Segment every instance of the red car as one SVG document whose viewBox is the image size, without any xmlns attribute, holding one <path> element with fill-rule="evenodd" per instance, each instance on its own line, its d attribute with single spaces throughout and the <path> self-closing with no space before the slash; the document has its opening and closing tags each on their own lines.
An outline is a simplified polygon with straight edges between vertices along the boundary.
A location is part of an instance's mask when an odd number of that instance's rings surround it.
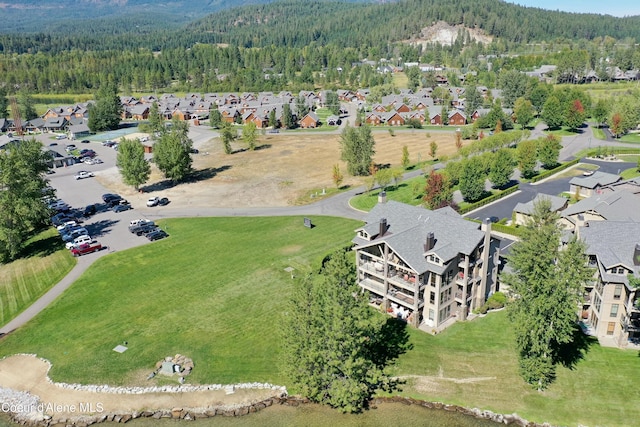
<svg viewBox="0 0 640 427">
<path fill-rule="evenodd" d="M 86 243 L 70 249 L 73 256 L 76 257 L 87 254 L 103 249 L 102 245 L 98 242 L 93 242 L 91 243 Z"/>
</svg>

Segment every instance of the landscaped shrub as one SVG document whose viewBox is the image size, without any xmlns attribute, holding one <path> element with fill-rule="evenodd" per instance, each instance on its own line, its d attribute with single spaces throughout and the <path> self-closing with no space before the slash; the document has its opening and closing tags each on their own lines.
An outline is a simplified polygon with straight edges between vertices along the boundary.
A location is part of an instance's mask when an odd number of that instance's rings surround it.
<svg viewBox="0 0 640 427">
<path fill-rule="evenodd" d="M 483 314 L 487 313 L 487 311 L 501 308 L 505 306 L 507 299 L 505 294 L 501 292 L 496 292 L 490 296 L 483 306 L 478 309 L 474 310 L 475 313 Z"/>
</svg>

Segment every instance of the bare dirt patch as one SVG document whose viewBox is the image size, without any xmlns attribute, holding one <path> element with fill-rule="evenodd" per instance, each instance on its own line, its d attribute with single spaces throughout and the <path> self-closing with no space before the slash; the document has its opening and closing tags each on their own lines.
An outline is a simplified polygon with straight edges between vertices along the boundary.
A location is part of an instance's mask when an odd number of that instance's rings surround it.
<svg viewBox="0 0 640 427">
<path fill-rule="evenodd" d="M 129 412 L 147 410 L 171 409 L 176 407 L 191 408 L 203 408 L 213 406 L 222 406 L 240 404 L 251 404 L 277 395 L 281 392 L 268 389 L 236 389 L 233 394 L 226 394 L 225 390 L 214 390 L 174 393 L 143 393 L 134 395 L 128 394 L 120 394 L 74 390 L 63 388 L 49 381 L 47 375 L 49 368 L 49 364 L 42 360 L 30 355 L 15 355 L 0 361 L 0 387 L 8 388 L 19 391 L 25 391 L 38 397 L 45 407 L 55 408 L 56 412 L 50 411 L 48 415 L 57 416 L 65 415 L 78 416 L 80 406 L 102 409 L 99 412 Z"/>
<path fill-rule="evenodd" d="M 239 144 L 232 147 L 237 151 L 229 156 L 223 153 L 219 138 L 213 138 L 196 146 L 201 152 L 193 155 L 193 167 L 199 171 L 192 181 L 175 185 L 164 180 L 158 170 L 152 167 L 152 176 L 144 188 L 146 193 L 137 193 L 130 187 L 123 185 L 116 167 L 104 171 L 97 177 L 105 186 L 127 198 L 134 207 L 142 207 L 150 195 L 167 197 L 176 205 L 182 207 L 274 207 L 291 205 L 308 191 L 333 187 L 332 166 L 339 163 L 345 177 L 343 185 L 359 187 L 364 182 L 362 178 L 349 176 L 346 172 L 346 164 L 340 160 L 339 133 L 323 134 L 310 132 L 306 133 L 286 133 L 275 135 L 264 135 L 259 138 L 259 149 L 249 151 Z M 438 155 L 449 155 L 455 152 L 455 138 L 453 132 L 396 131 L 394 137 L 386 130 L 376 130 L 373 135 L 376 141 L 374 162 L 395 167 L 400 164 L 403 145 L 407 145 L 412 162 L 429 159 L 429 144 L 434 140 L 438 145 Z"/>
</svg>

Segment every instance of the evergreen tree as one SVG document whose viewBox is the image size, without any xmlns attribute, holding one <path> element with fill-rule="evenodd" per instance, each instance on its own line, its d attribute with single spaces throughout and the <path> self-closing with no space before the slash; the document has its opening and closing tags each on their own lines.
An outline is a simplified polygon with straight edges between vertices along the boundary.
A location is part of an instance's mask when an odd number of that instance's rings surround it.
<svg viewBox="0 0 640 427">
<path fill-rule="evenodd" d="M 149 164 L 144 157 L 144 146 L 137 140 L 122 138 L 118 146 L 117 160 L 116 164 L 123 178 L 123 182 L 128 185 L 132 185 L 136 190 L 149 179 L 151 169 Z"/>
<path fill-rule="evenodd" d="M 509 307 L 510 317 L 514 323 L 521 376 L 528 383 L 540 391 L 546 389 L 555 379 L 556 365 L 562 362 L 562 350 L 573 342 L 577 319 L 576 310 L 579 300 L 580 291 L 591 275 L 587 265 L 584 244 L 576 239 L 571 240 L 564 250 L 559 250 L 561 233 L 557 222 L 558 216 L 550 211 L 551 205 L 550 200 L 543 200 L 534 205 L 533 215 L 524 228 L 521 240 L 514 244 L 508 260 L 512 268 L 512 273 L 502 274 L 501 279 L 510 286 L 516 297 Z"/>
<path fill-rule="evenodd" d="M 295 107 L 298 120 L 302 119 L 305 115 L 307 115 L 310 110 L 305 98 L 304 95 L 300 94 L 296 100 L 295 103 Z"/>
<path fill-rule="evenodd" d="M 606 121 L 609 113 L 609 105 L 606 100 L 600 98 L 596 103 L 593 109 L 592 115 L 596 120 L 598 128 Z"/>
<path fill-rule="evenodd" d="M 4 118 L 4 119 L 8 118 L 9 112 L 8 113 L 9 100 L 7 97 L 7 92 L 5 88 L 0 86 L 0 119 Z"/>
<path fill-rule="evenodd" d="M 409 349 L 408 336 L 404 328 L 398 328 L 397 320 L 378 316 L 368 305 L 368 298 L 355 283 L 356 273 L 351 250 L 338 250 L 331 255 L 318 274 L 309 275 L 295 285 L 284 321 L 284 369 L 301 394 L 318 403 L 323 403 L 346 412 L 361 412 L 376 391 L 391 391 L 397 388 L 398 383 L 387 371 L 387 367 L 395 362 L 398 357 Z"/>
<path fill-rule="evenodd" d="M 459 188 L 466 202 L 474 202 L 482 198 L 485 190 L 485 181 L 486 177 L 482 162 L 476 155 L 464 161 L 460 177 Z"/>
<path fill-rule="evenodd" d="M 293 116 L 290 105 L 286 102 L 283 107 L 283 126 L 287 129 L 291 129 L 295 127 Z"/>
<path fill-rule="evenodd" d="M 482 106 L 483 101 L 482 96 L 475 85 L 470 86 L 466 86 L 465 91 L 465 111 L 470 115 Z"/>
<path fill-rule="evenodd" d="M 337 188 L 339 189 L 343 181 L 343 175 L 340 169 L 340 165 L 336 163 L 333 167 L 332 174 L 332 178 Z"/>
<path fill-rule="evenodd" d="M 327 107 L 331 112 L 334 115 L 339 116 L 340 112 L 340 102 L 337 93 L 334 91 L 327 91 L 326 94 L 326 98 L 325 102 Z"/>
<path fill-rule="evenodd" d="M 365 125 L 358 128 L 353 128 L 348 126 L 344 128 L 340 138 L 341 150 L 341 159 L 347 162 L 347 166 L 348 172 L 352 175 L 365 175 L 369 174 L 369 168 L 372 163 L 372 158 L 375 153 L 374 148 L 375 142 L 370 127 Z"/>
<path fill-rule="evenodd" d="M 52 192 L 47 190 L 47 182 L 44 177 L 48 168 L 47 163 L 51 157 L 42 150 L 42 144 L 34 139 L 28 139 L 0 151 L 0 208 L 0 262 L 6 262 L 16 258 L 32 231 L 46 222 L 49 216 L 49 211 L 42 200 L 43 196 L 53 196 Z"/>
<path fill-rule="evenodd" d="M 269 128 L 270 127 L 274 129 L 277 128 L 278 123 L 275 109 L 272 109 L 269 114 L 268 121 Z"/>
<path fill-rule="evenodd" d="M 493 161 L 490 168 L 489 179 L 492 183 L 494 187 L 502 187 L 509 183 L 512 175 L 513 175 L 515 167 L 515 162 L 513 158 L 512 150 L 503 148 L 498 150 L 493 157 Z"/>
<path fill-rule="evenodd" d="M 19 102 L 21 109 L 21 119 L 25 122 L 34 119 L 38 117 L 35 107 L 33 98 L 30 93 L 26 90 L 21 90 L 19 93 Z"/>
<path fill-rule="evenodd" d="M 210 123 L 211 127 L 215 129 L 219 129 L 222 127 L 222 123 L 223 121 L 222 116 L 220 112 L 217 108 L 212 108 L 210 111 Z"/>
<path fill-rule="evenodd" d="M 122 107 L 115 84 L 111 83 L 102 84 L 95 96 L 95 104 L 89 104 L 88 112 L 89 116 L 88 125 L 91 131 L 94 132 L 117 129 L 121 119 Z"/>
<path fill-rule="evenodd" d="M 148 122 L 149 130 L 152 133 L 160 132 L 160 133 L 165 131 L 164 119 L 162 115 L 159 111 L 158 103 L 154 101 L 150 107 L 148 118 Z"/>
</svg>

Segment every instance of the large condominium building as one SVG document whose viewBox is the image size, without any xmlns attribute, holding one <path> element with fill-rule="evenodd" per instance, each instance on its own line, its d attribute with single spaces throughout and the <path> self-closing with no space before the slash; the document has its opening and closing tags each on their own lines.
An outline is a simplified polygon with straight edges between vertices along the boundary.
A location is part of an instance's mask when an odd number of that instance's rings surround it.
<svg viewBox="0 0 640 427">
<path fill-rule="evenodd" d="M 490 294 L 497 291 L 497 270 L 500 241 L 491 234 L 491 224 L 487 221 L 481 225 L 464 219 L 449 207 L 433 211 L 396 202 L 390 201 L 377 204 L 366 217 L 364 226 L 356 230 L 355 245 L 359 286 L 370 294 L 370 302 L 414 326 L 430 331 L 441 330 L 458 319 L 464 320 L 471 311 L 482 306 Z"/>
<path fill-rule="evenodd" d="M 585 288 L 582 317 L 603 345 L 614 345 L 625 348 L 629 343 L 640 344 L 640 308 L 637 303 L 640 293 L 629 280 L 630 275 L 636 278 L 640 277 L 640 223 L 625 221 L 589 221 L 579 228 L 579 236 L 586 243 L 590 266 L 595 268 L 594 281 Z"/>
</svg>

